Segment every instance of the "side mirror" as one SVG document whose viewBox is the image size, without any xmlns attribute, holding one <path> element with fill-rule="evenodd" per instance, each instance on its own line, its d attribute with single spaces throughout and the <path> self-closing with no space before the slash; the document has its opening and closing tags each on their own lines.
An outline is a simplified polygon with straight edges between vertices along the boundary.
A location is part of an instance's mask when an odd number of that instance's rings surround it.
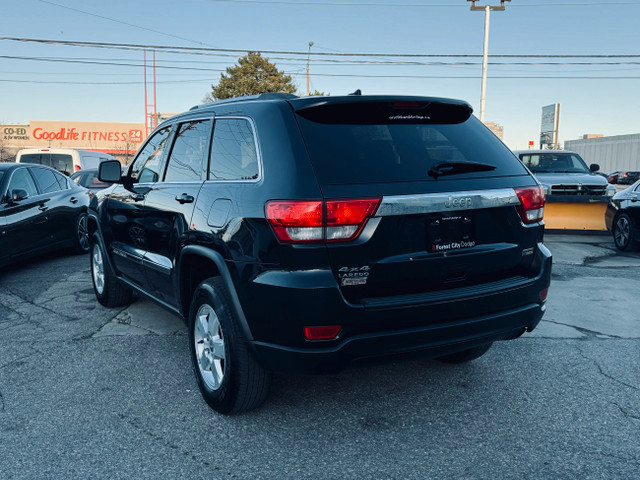
<svg viewBox="0 0 640 480">
<path fill-rule="evenodd" d="M 589 168 L 591 172 L 596 172 L 600 170 L 600 168 L 599 164 L 598 164 L 592 163 Z"/>
<path fill-rule="evenodd" d="M 108 160 L 100 163 L 98 169 L 98 176 L 99 180 L 104 182 L 111 183 L 121 183 L 121 165 L 119 161 L 115 160 Z"/>
<path fill-rule="evenodd" d="M 13 189 L 11 193 L 11 201 L 16 202 L 27 199 L 29 195 L 28 194 L 25 190 L 21 189 Z"/>
</svg>

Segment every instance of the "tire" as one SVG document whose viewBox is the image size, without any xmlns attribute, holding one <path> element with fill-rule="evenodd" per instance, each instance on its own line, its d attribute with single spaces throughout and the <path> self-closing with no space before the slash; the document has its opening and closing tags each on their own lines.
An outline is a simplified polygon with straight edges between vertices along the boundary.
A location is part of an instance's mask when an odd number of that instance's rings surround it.
<svg viewBox="0 0 640 480">
<path fill-rule="evenodd" d="M 94 292 L 99 303 L 106 307 L 110 308 L 119 306 L 128 305 L 132 302 L 133 295 L 133 291 L 129 288 L 121 284 L 114 276 L 110 274 L 105 263 L 105 254 L 96 235 L 93 235 L 90 247 L 91 252 L 90 259 L 92 281 Z"/>
<path fill-rule="evenodd" d="M 465 363 L 476 359 L 480 357 L 488 351 L 492 345 L 492 342 L 487 344 L 483 345 L 447 355 L 438 358 L 436 359 L 444 363 L 453 364 Z"/>
<path fill-rule="evenodd" d="M 199 388 L 205 400 L 211 408 L 222 414 L 236 414 L 255 409 L 263 403 L 268 393 L 271 379 L 271 375 L 259 365 L 250 351 L 231 304 L 230 298 L 226 287 L 220 278 L 210 278 L 199 285 L 193 295 L 189 315 L 189 338 L 192 363 Z"/>
<path fill-rule="evenodd" d="M 629 214 L 623 213 L 615 217 L 612 230 L 613 238 L 615 244 L 618 249 L 622 251 L 634 250 L 635 246 L 634 226 Z"/>
<path fill-rule="evenodd" d="M 74 249 L 75 253 L 80 254 L 84 254 L 88 253 L 91 247 L 88 225 L 88 216 L 86 212 L 81 212 L 77 218 L 75 223 L 74 236 Z"/>
</svg>

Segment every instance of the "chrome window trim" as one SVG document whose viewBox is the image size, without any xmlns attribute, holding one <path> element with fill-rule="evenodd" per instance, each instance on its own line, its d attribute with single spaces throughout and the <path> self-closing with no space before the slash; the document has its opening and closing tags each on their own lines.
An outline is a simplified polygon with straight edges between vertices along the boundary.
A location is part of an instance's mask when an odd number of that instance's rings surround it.
<svg viewBox="0 0 640 480">
<path fill-rule="evenodd" d="M 253 137 L 256 150 L 257 160 L 259 170 L 257 179 L 239 180 L 221 180 L 208 178 L 204 182 L 225 183 L 247 183 L 256 184 L 262 182 L 264 178 L 262 156 L 258 139 L 258 131 L 254 121 L 250 116 L 234 115 L 216 115 L 214 120 L 213 133 L 211 144 L 213 147 L 214 138 L 215 134 L 216 122 L 221 119 L 238 120 L 247 120 L 250 124 L 252 128 Z M 210 166 L 207 171 L 207 178 L 210 175 Z M 210 154 L 210 162 L 214 161 L 213 158 Z"/>
<path fill-rule="evenodd" d="M 384 196 L 374 217 L 431 213 L 448 212 L 494 208 L 513 205 L 519 205 L 520 201 L 513 188 L 465 191 L 410 195 Z M 445 206 L 445 203 L 455 200 L 468 203 L 470 198 L 470 206 Z"/>
</svg>

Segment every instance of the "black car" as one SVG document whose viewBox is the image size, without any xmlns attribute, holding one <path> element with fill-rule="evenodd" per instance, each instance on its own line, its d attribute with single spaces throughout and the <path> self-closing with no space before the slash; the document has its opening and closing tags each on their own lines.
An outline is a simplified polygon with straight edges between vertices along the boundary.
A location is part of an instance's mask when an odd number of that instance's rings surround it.
<svg viewBox="0 0 640 480">
<path fill-rule="evenodd" d="M 101 190 L 110 186 L 111 184 L 100 181 L 98 177 L 98 168 L 94 169 L 88 169 L 80 170 L 76 172 L 69 177 L 72 181 L 79 185 L 95 192 Z"/>
<path fill-rule="evenodd" d="M 605 222 L 608 230 L 612 233 L 615 245 L 621 251 L 637 249 L 640 238 L 640 181 L 638 181 L 626 189 L 617 193 L 611 200 L 608 205 L 605 214 Z"/>
<path fill-rule="evenodd" d="M 87 225 L 87 210 L 92 193 L 74 183 L 65 176 L 50 167 L 28 164 L 0 163 L 0 266 L 60 248 L 73 247 L 77 253 L 87 253 L 89 249 L 89 239 Z"/>
<path fill-rule="evenodd" d="M 337 371 L 354 361 L 419 350 L 447 362 L 465 362 L 483 355 L 494 341 L 513 339 L 535 328 L 544 312 L 551 271 L 551 254 L 543 244 L 544 191 L 528 171 L 473 114 L 467 102 L 425 97 L 358 96 L 300 98 L 286 94 L 266 94 L 199 106 L 160 125 L 145 143 L 122 179 L 118 162 L 103 162 L 99 178 L 119 183 L 95 198 L 90 210 L 92 241 L 91 266 L 96 297 L 106 307 L 129 303 L 133 289 L 144 294 L 188 322 L 192 363 L 200 390 L 210 406 L 222 413 L 242 412 L 258 406 L 266 396 L 272 371 L 321 373 Z"/>
</svg>

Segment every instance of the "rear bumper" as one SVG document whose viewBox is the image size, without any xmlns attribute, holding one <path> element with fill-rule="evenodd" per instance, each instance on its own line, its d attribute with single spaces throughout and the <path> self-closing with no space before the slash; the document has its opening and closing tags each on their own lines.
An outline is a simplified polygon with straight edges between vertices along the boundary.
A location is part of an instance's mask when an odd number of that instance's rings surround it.
<svg viewBox="0 0 640 480">
<path fill-rule="evenodd" d="M 255 341 L 254 346 L 259 359 L 266 368 L 273 371 L 304 373 L 326 373 L 339 371 L 349 364 L 364 359 L 419 351 L 431 357 L 437 357 L 491 342 L 516 338 L 524 332 L 533 330 L 541 320 L 545 307 L 538 304 L 531 304 L 523 307 L 486 316 L 467 319 L 452 323 L 431 325 L 417 328 L 353 335 L 334 346 L 327 348 L 294 348 Z"/>
<path fill-rule="evenodd" d="M 386 300 L 381 303 L 368 306 L 348 303 L 340 294 L 336 282 L 318 272 L 290 272 L 259 279 L 253 284 L 260 294 L 255 306 L 245 311 L 254 339 L 251 343 L 258 359 L 265 368 L 274 371 L 312 373 L 338 371 L 350 363 L 369 358 L 419 351 L 424 351 L 427 356 L 437 357 L 490 342 L 515 338 L 525 331 L 531 331 L 538 325 L 545 311 L 544 303 L 540 299 L 540 292 L 549 287 L 552 261 L 551 254 L 543 244 L 538 244 L 534 264 L 538 275 L 525 281 L 497 283 L 494 288 L 450 291 L 435 295 L 396 297 L 395 301 Z M 302 340 L 302 327 L 306 325 L 342 325 L 343 329 L 336 340 L 315 342 Z"/>
</svg>

